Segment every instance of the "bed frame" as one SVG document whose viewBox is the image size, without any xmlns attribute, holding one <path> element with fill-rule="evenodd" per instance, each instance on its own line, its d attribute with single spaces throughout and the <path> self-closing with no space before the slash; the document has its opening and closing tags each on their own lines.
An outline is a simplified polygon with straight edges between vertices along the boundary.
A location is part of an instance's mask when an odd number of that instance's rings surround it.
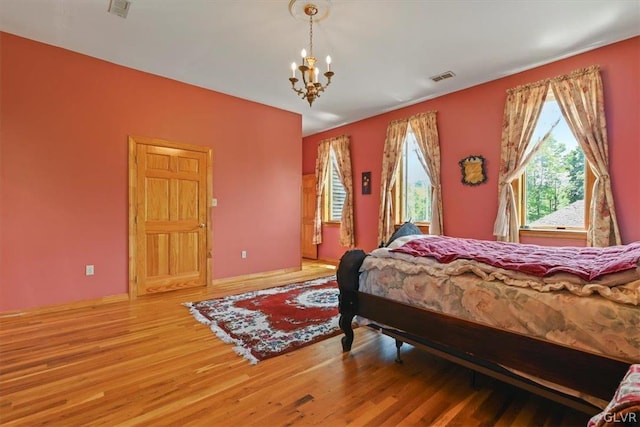
<svg viewBox="0 0 640 427">
<path fill-rule="evenodd" d="M 350 351 L 354 338 L 352 322 L 356 314 L 373 322 L 375 328 L 395 339 L 398 352 L 397 361 L 400 361 L 400 348 L 403 342 L 410 344 L 478 372 L 511 384 L 591 415 L 598 413 L 601 409 L 583 400 L 541 385 L 503 367 L 508 367 L 529 375 L 581 392 L 608 402 L 632 363 L 578 350 L 539 339 L 475 323 L 432 311 L 407 305 L 396 301 L 357 291 L 357 283 L 353 283 L 354 274 L 341 274 L 340 265 L 338 270 L 340 326 L 345 335 L 342 339 L 343 352 Z"/>
</svg>

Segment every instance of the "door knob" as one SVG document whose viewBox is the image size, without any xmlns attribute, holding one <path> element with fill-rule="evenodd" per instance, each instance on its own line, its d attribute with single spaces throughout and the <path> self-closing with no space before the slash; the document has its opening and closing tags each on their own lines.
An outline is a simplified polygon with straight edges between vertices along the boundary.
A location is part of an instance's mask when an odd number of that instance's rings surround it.
<svg viewBox="0 0 640 427">
<path fill-rule="evenodd" d="M 199 228 L 205 228 L 206 226 L 206 224 L 204 223 L 200 223 L 199 226 Z"/>
</svg>

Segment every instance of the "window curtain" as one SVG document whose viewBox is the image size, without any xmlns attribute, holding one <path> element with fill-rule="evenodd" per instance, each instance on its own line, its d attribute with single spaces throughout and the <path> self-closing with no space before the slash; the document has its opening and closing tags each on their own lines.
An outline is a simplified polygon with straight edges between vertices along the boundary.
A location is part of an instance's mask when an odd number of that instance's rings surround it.
<svg viewBox="0 0 640 427">
<path fill-rule="evenodd" d="M 318 244 L 322 243 L 322 196 L 328 173 L 328 169 L 330 158 L 330 140 L 324 140 L 319 143 L 316 161 L 315 175 L 316 179 L 316 210 L 314 220 L 314 228 L 313 243 Z"/>
<path fill-rule="evenodd" d="M 409 119 L 409 123 L 416 137 L 417 142 L 422 152 L 422 157 L 421 161 L 430 180 L 432 186 L 431 201 L 431 223 L 429 229 L 429 234 L 436 235 L 443 235 L 442 202 L 440 168 L 441 160 L 439 144 L 439 138 L 436 120 L 436 112 L 432 111 L 413 116 Z"/>
<path fill-rule="evenodd" d="M 314 230 L 313 243 L 318 244 L 322 243 L 322 198 L 324 190 L 328 177 L 330 157 L 331 150 L 333 150 L 338 164 L 336 170 L 338 175 L 345 190 L 345 200 L 342 209 L 341 215 L 340 236 L 339 241 L 340 245 L 351 248 L 355 246 L 355 242 L 353 212 L 353 184 L 350 151 L 350 141 L 348 136 L 340 136 L 335 138 L 324 140 L 319 143 L 316 164 L 315 177 L 316 175 L 316 210 L 314 220 Z"/>
<path fill-rule="evenodd" d="M 382 168 L 381 175 L 381 197 L 378 228 L 378 241 L 382 243 L 387 241 L 394 231 L 393 214 L 393 202 L 392 189 L 395 184 L 396 176 L 400 161 L 401 147 L 405 140 L 408 128 L 408 119 L 400 119 L 392 122 L 388 125 L 384 147 Z"/>
<path fill-rule="evenodd" d="M 498 241 L 519 242 L 519 227 L 514 193 L 511 184 L 513 180 L 522 174 L 527 163 L 536 151 L 537 146 L 527 151 L 534 130 L 545 100 L 549 86 L 549 80 L 544 81 L 507 90 L 507 97 L 504 114 L 501 145 L 501 156 L 498 180 L 498 208 L 497 217 L 494 224 L 494 234 Z M 538 148 L 546 137 L 537 142 Z"/>
<path fill-rule="evenodd" d="M 608 145 L 602 83 L 598 66 L 592 66 L 552 80 L 551 87 L 562 112 L 574 136 L 583 150 L 586 158 L 596 178 L 590 209 L 590 227 L 587 234 L 587 246 L 608 246 L 621 244 L 621 239 L 614 204 L 609 172 L 609 166 Z"/>
<path fill-rule="evenodd" d="M 337 171 L 345 191 L 345 200 L 342 208 L 340 232 L 339 242 L 341 246 L 351 248 L 355 246 L 353 210 L 353 194 L 352 171 L 350 152 L 350 141 L 348 136 L 340 136 L 330 141 L 331 147 L 335 155 L 337 163 Z"/>
</svg>

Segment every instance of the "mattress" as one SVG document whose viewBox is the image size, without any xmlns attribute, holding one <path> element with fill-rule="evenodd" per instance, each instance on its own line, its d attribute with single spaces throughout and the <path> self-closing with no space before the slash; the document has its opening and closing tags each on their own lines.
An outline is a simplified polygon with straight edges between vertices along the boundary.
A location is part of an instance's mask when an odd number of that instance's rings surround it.
<svg viewBox="0 0 640 427">
<path fill-rule="evenodd" d="M 473 269 L 453 275 L 441 270 L 434 271 L 432 264 L 428 261 L 383 248 L 374 250 L 364 261 L 360 270 L 359 291 L 371 294 L 493 327 L 542 339 L 555 343 L 635 363 L 640 363 L 640 306 L 619 303 L 595 293 L 588 295 L 577 295 L 566 289 L 540 291 L 531 287 L 505 284 L 498 275 L 476 274 Z"/>
</svg>

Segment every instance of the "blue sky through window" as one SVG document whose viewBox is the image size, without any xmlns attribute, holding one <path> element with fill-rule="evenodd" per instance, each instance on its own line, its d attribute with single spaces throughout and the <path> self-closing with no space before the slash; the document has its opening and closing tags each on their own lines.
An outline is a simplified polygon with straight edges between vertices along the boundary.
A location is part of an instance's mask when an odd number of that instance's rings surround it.
<svg viewBox="0 0 640 427">
<path fill-rule="evenodd" d="M 419 181 L 424 181 L 428 183 L 429 181 L 425 171 L 417 155 L 412 155 L 408 157 L 407 178 L 407 183 L 414 184 Z M 409 129 L 405 142 L 407 152 L 412 153 L 419 152 L 416 139 L 412 131 Z"/>
<path fill-rule="evenodd" d="M 577 142 L 566 121 L 562 116 L 558 103 L 553 101 L 548 100 L 543 107 L 533 135 L 533 141 L 536 141 L 544 136 L 554 122 L 559 118 L 562 118 L 551 134 L 557 141 L 565 144 L 567 153 L 578 146 Z"/>
</svg>

